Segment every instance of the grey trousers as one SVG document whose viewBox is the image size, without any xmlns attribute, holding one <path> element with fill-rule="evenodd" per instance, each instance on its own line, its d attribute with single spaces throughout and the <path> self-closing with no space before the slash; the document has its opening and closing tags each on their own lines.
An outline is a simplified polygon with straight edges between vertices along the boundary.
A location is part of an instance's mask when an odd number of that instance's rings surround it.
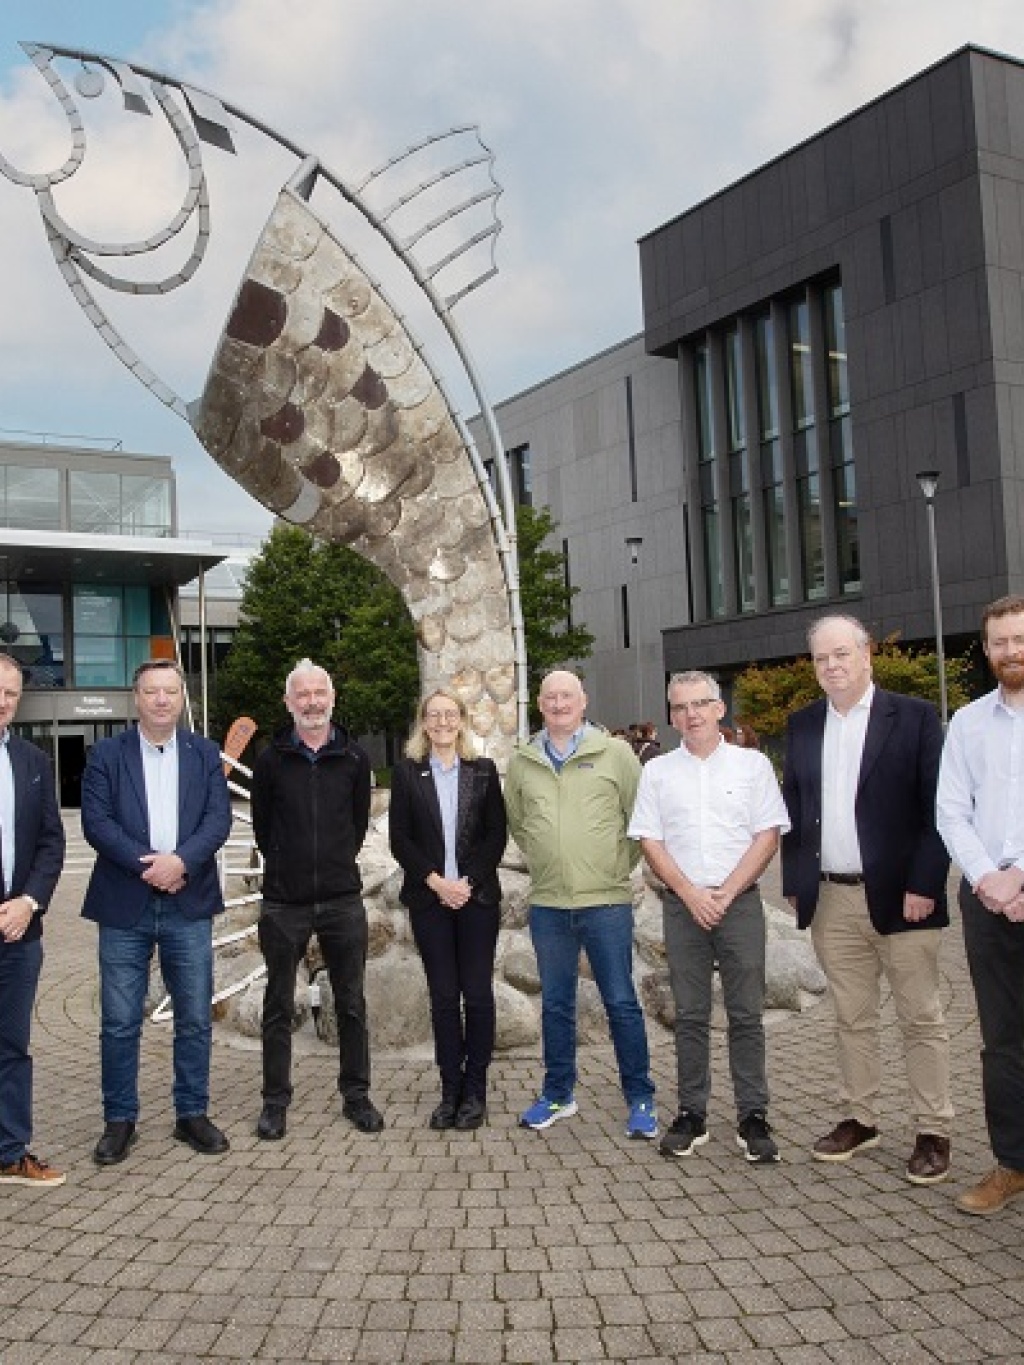
<svg viewBox="0 0 1024 1365">
<path fill-rule="evenodd" d="M 697 925 L 686 906 L 670 892 L 664 896 L 664 938 L 676 1011 L 675 1026 L 679 1109 L 706 1117 L 711 1090 L 710 1027 L 714 965 L 718 963 L 728 1021 L 728 1049 L 737 1115 L 741 1120 L 752 1110 L 767 1110 L 768 1100 L 763 1014 L 765 987 L 765 920 L 759 891 L 753 887 L 737 898 L 714 929 L 706 930 Z"/>
</svg>

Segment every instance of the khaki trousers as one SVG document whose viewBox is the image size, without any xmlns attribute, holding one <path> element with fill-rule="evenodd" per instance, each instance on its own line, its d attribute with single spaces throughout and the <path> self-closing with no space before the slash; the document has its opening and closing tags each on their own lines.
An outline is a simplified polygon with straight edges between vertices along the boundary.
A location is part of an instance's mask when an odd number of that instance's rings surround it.
<svg viewBox="0 0 1024 1365">
<path fill-rule="evenodd" d="M 941 1004 L 938 966 L 941 929 L 921 929 L 881 936 L 871 923 L 863 888 L 823 882 L 811 927 L 813 945 L 825 973 L 834 1002 L 843 1116 L 877 1128 L 881 1073 L 880 1036 L 881 980 L 883 972 L 890 988 L 902 1036 L 915 1132 L 949 1137 L 954 1110 L 950 1101 L 948 1033 Z"/>
</svg>

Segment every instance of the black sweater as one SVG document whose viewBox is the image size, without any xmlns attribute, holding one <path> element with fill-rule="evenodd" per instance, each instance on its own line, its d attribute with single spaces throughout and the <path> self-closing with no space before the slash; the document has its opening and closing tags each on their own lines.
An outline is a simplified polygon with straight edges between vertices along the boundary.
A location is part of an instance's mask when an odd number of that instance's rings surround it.
<svg viewBox="0 0 1024 1365">
<path fill-rule="evenodd" d="M 290 724 L 277 732 L 272 743 L 255 762 L 251 793 L 254 836 L 265 862 L 263 894 L 268 901 L 308 905 L 360 892 L 362 883 L 356 859 L 369 825 L 371 777 L 368 755 L 341 727 L 335 726 L 330 739 L 311 762 L 308 751 L 294 743 L 294 729 Z"/>
</svg>

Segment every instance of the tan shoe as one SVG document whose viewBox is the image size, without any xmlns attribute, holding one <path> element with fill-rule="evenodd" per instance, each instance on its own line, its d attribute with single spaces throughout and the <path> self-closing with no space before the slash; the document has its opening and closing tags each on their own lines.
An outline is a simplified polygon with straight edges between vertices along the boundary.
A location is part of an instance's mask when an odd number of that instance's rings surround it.
<svg viewBox="0 0 1024 1365">
<path fill-rule="evenodd" d="M 26 1153 L 16 1162 L 8 1165 L 0 1166 L 0 1184 L 23 1185 L 38 1188 L 52 1188 L 64 1185 L 66 1178 L 65 1174 L 50 1166 L 46 1162 L 30 1153 Z"/>
<path fill-rule="evenodd" d="M 955 1203 L 962 1212 L 978 1215 L 990 1215 L 1002 1210 L 1010 1200 L 1024 1192 L 1024 1171 L 1017 1171 L 999 1165 L 984 1180 L 961 1195 Z"/>
<path fill-rule="evenodd" d="M 919 1185 L 928 1185 L 942 1182 L 949 1176 L 950 1160 L 950 1142 L 948 1138 L 929 1133 L 919 1133 L 916 1139 L 915 1147 L 906 1167 L 906 1177 L 911 1183 Z"/>
</svg>

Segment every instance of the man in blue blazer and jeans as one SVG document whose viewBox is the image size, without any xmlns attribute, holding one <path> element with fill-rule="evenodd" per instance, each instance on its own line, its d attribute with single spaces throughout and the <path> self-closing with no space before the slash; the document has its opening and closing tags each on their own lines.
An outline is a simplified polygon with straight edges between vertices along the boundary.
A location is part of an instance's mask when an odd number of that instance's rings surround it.
<svg viewBox="0 0 1024 1365">
<path fill-rule="evenodd" d="M 41 1189 L 63 1185 L 66 1176 L 29 1151 L 32 1129 L 32 1060 L 29 1050 L 31 1021 L 43 958 L 42 919 L 61 873 L 65 843 L 50 761 L 38 747 L 9 732 L 22 692 L 22 668 L 12 656 L 0 653 L 0 1185 L 15 1184 Z"/>
<path fill-rule="evenodd" d="M 941 930 L 948 925 L 945 885 L 950 861 L 935 825 L 935 796 L 943 738 L 937 712 L 928 702 L 875 688 L 872 678 L 870 637 L 857 619 L 836 614 L 816 621 L 807 633 L 815 671 L 825 697 L 791 715 L 787 732 L 783 793 L 793 827 L 782 839 L 783 892 L 796 910 L 801 929 L 810 925 L 813 944 L 829 983 L 835 1009 L 843 1118 L 814 1145 L 813 1157 L 824 1162 L 844 1162 L 879 1143 L 880 1045 L 880 982 L 883 974 L 890 988 L 902 1036 L 916 1142 L 905 1172 L 912 1184 L 933 1184 L 949 1175 L 952 1110 L 949 1091 L 948 1037 L 940 996 L 939 953 Z"/>
<path fill-rule="evenodd" d="M 93 1155 L 99 1165 L 122 1162 L 136 1136 L 140 1042 L 150 962 L 155 949 L 174 1010 L 174 1136 L 205 1156 L 226 1152 L 229 1141 L 207 1117 L 213 983 L 212 918 L 224 908 L 215 855 L 231 832 L 231 808 L 219 750 L 213 742 L 178 727 L 184 704 L 184 680 L 178 665 L 159 658 L 138 666 L 132 687 L 139 725 L 93 746 L 81 784 L 83 833 L 98 854 L 81 913 L 98 923 L 101 1000 L 101 1064 L 105 1128 Z"/>
</svg>

